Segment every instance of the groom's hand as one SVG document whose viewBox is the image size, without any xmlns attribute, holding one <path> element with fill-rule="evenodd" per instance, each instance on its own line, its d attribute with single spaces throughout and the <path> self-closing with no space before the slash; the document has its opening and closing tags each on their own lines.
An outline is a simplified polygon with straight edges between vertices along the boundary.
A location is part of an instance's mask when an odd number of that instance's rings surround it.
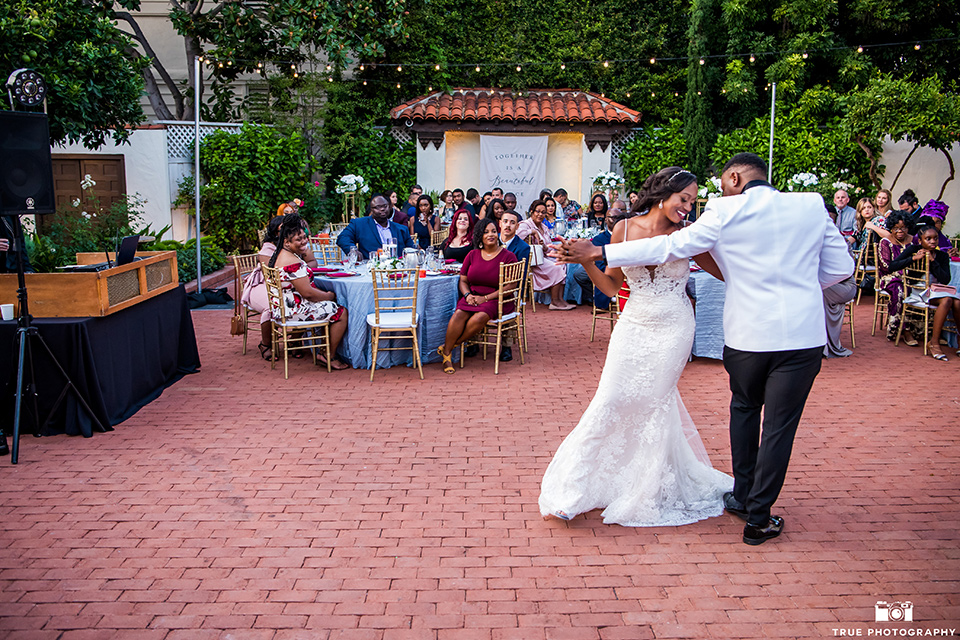
<svg viewBox="0 0 960 640">
<path fill-rule="evenodd" d="M 554 258 L 560 263 L 567 264 L 575 263 L 584 264 L 595 262 L 603 258 L 602 248 L 593 244 L 591 241 L 583 239 L 577 239 L 575 240 L 562 240 L 560 244 L 551 246 L 552 250 L 549 255 Z"/>
</svg>

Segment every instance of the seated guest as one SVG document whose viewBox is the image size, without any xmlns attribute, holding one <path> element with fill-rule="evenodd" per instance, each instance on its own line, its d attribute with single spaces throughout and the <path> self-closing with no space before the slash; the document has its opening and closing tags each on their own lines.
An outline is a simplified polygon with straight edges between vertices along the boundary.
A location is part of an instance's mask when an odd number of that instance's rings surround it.
<svg viewBox="0 0 960 640">
<path fill-rule="evenodd" d="M 445 373 L 452 375 L 455 371 L 452 362 L 453 349 L 480 332 L 491 318 L 499 317 L 499 270 L 501 264 L 517 262 L 516 256 L 501 246 L 497 227 L 492 219 L 484 219 L 474 226 L 473 240 L 476 247 L 466 256 L 460 274 L 459 289 L 462 296 L 448 325 L 445 341 L 438 349 Z M 503 313 L 512 313 L 515 309 L 512 303 L 504 306 Z"/>
<path fill-rule="evenodd" d="M 462 210 L 455 215 L 454 220 L 449 229 L 449 235 L 441 246 L 445 260 L 453 260 L 462 263 L 473 247 L 473 233 L 475 225 L 474 220 L 466 210 Z"/>
<path fill-rule="evenodd" d="M 635 202 L 636 203 L 639 198 L 639 195 L 637 191 L 632 190 L 628 192 L 628 200 L 627 205 L 629 209 L 633 209 L 632 208 Z"/>
<path fill-rule="evenodd" d="M 541 245 L 544 249 L 544 259 L 543 264 L 531 267 L 533 278 L 533 287 L 535 291 L 549 290 L 551 297 L 550 310 L 572 310 L 576 306 L 563 301 L 563 289 L 566 276 L 566 265 L 558 264 L 551 258 L 546 256 L 546 247 L 553 242 L 552 235 L 545 225 L 546 207 L 542 201 L 536 200 L 531 207 L 531 218 L 520 223 L 517 234 L 530 245 Z"/>
<path fill-rule="evenodd" d="M 908 232 L 914 235 L 919 224 L 919 219 L 923 210 L 913 190 L 907 188 L 898 200 L 899 210 L 907 216 Z"/>
<path fill-rule="evenodd" d="M 272 322 L 272 315 L 268 307 L 266 288 L 262 273 L 258 267 L 250 272 L 245 278 L 243 285 L 241 300 L 242 305 L 251 310 L 260 313 L 261 340 L 258 346 L 261 357 L 267 360 L 271 360 Z M 287 215 L 297 215 L 292 214 L 278 215 L 271 219 L 267 226 L 263 245 L 258 254 L 258 262 L 266 265 L 277 249 L 279 231 Z M 317 267 L 317 261 L 308 242 L 300 255 L 301 259 L 310 267 Z M 306 224 L 300 216 L 296 216 L 304 226 L 304 232 L 307 233 Z M 283 211 L 285 207 L 281 206 L 279 210 Z"/>
<path fill-rule="evenodd" d="M 336 243 L 346 255 L 353 248 L 357 248 L 364 260 L 387 244 L 391 243 L 396 244 L 398 255 L 402 255 L 403 250 L 407 248 L 415 248 L 407 228 L 389 220 L 392 213 L 389 202 L 385 196 L 378 194 L 371 199 L 369 216 L 353 219 L 346 228 L 338 235 Z"/>
<path fill-rule="evenodd" d="M 605 220 L 608 209 L 608 203 L 605 195 L 598 193 L 592 197 L 588 220 L 590 226 L 595 226 L 601 229 L 606 228 Z"/>
<path fill-rule="evenodd" d="M 857 286 L 855 280 L 855 275 L 851 275 L 842 281 L 823 290 L 823 295 L 827 336 L 827 343 L 824 347 L 823 354 L 826 358 L 849 357 L 853 352 L 843 347 L 841 341 L 842 330 L 846 304 L 855 298 L 857 293 Z"/>
<path fill-rule="evenodd" d="M 552 198 L 553 195 L 551 189 L 544 188 L 540 193 L 538 197 L 539 200 L 544 201 L 548 198 Z"/>
<path fill-rule="evenodd" d="M 581 213 L 581 206 L 576 201 L 568 199 L 568 195 L 566 190 L 562 188 L 555 190 L 553 196 L 557 203 L 560 210 L 567 220 L 579 217 Z"/>
<path fill-rule="evenodd" d="M 465 207 L 469 212 L 471 208 L 466 206 L 466 200 L 464 190 L 457 188 L 452 191 L 454 206 L 455 210 L 459 210 Z"/>
<path fill-rule="evenodd" d="M 852 247 L 854 251 L 860 251 L 868 244 L 890 234 L 885 227 L 885 217 L 876 214 L 872 200 L 868 198 L 861 198 L 856 205 L 855 220 L 855 227 L 853 235 L 853 243 Z"/>
<path fill-rule="evenodd" d="M 934 283 L 949 285 L 951 280 L 950 259 L 947 253 L 938 246 L 938 229 L 931 225 L 925 225 L 918 230 L 917 237 L 918 243 L 909 245 L 893 263 L 893 268 L 902 264 L 916 266 L 925 257 L 929 257 L 930 275 Z M 960 317 L 960 303 L 955 290 L 954 295 L 931 299 L 930 304 L 936 306 L 932 331 L 928 346 L 933 358 L 942 361 L 948 361 L 947 356 L 943 353 L 940 343 L 942 329 L 948 315 L 952 310 L 955 323 Z M 923 211 L 927 214 L 927 206 Z M 960 357 L 960 349 L 956 353 Z"/>
<path fill-rule="evenodd" d="M 887 217 L 886 226 L 892 237 L 882 239 L 879 244 L 877 262 L 878 289 L 882 289 L 889 294 L 887 339 L 891 341 L 895 340 L 901 319 L 902 295 L 903 285 L 900 272 L 912 260 L 902 261 L 898 260 L 906 247 L 910 245 L 912 238 L 908 231 L 909 213 L 897 210 Z M 917 346 L 918 342 L 913 336 L 914 327 L 910 324 L 904 326 L 903 335 L 905 343 L 909 346 Z"/>
<path fill-rule="evenodd" d="M 449 190 L 444 190 L 439 197 L 439 205 L 440 209 L 439 213 L 442 221 L 452 221 L 453 215 L 457 209 L 454 203 L 453 191 Z"/>
<path fill-rule="evenodd" d="M 490 202 L 493 198 L 492 192 L 489 191 L 484 193 L 482 197 L 478 202 L 476 209 L 477 209 L 477 218 L 482 218 L 486 217 L 486 211 L 488 206 Z"/>
<path fill-rule="evenodd" d="M 415 238 L 419 244 L 420 248 L 425 249 L 432 245 L 432 233 L 440 230 L 440 224 L 439 219 L 434 212 L 434 205 L 431 197 L 427 195 L 421 195 L 417 202 L 417 215 L 408 219 L 408 227 L 411 237 Z"/>
<path fill-rule="evenodd" d="M 408 218 L 414 216 L 416 212 L 416 201 L 423 192 L 421 185 L 414 185 L 411 189 L 406 204 L 405 202 L 404 211 Z"/>
<path fill-rule="evenodd" d="M 482 200 L 480 195 L 477 189 L 470 187 L 466 193 L 466 207 L 474 217 L 478 217 Z"/>
<path fill-rule="evenodd" d="M 505 206 L 507 211 L 516 211 L 517 205 L 517 199 L 515 194 L 511 192 L 507 192 L 503 197 L 503 202 Z M 523 215 L 517 212 L 521 217 L 523 220 Z"/>
<path fill-rule="evenodd" d="M 329 331 L 331 353 L 335 354 L 347 328 L 347 310 L 336 303 L 336 294 L 315 288 L 305 263 L 300 256 L 308 242 L 303 222 L 297 214 L 285 216 L 278 233 L 278 245 L 268 262 L 268 266 L 280 269 L 283 291 L 283 302 L 287 319 L 294 321 L 327 321 L 331 323 Z M 330 364 L 332 369 L 341 370 L 349 367 L 334 355 Z M 318 360 L 326 367 L 327 362 L 324 356 L 318 356 Z M 381 196 L 387 206 L 388 201 Z M 389 207 L 385 206 L 385 211 L 389 212 Z"/>
<path fill-rule="evenodd" d="M 886 189 L 880 189 L 874 199 L 873 203 L 877 214 L 885 218 L 888 215 L 894 211 L 892 203 L 893 199 L 892 193 Z"/>
<path fill-rule="evenodd" d="M 530 247 L 526 242 L 516 235 L 520 222 L 519 216 L 514 212 L 509 211 L 504 214 L 500 221 L 500 241 L 507 250 L 514 254 L 518 261 L 526 261 L 530 253 Z"/>
<path fill-rule="evenodd" d="M 930 200 L 923 208 L 922 214 L 917 222 L 924 226 L 932 226 L 936 229 L 938 236 L 938 246 L 940 250 L 945 252 L 951 257 L 957 257 L 958 253 L 956 249 L 949 238 L 942 233 L 942 227 L 950 207 L 941 201 L 934 200 Z M 919 234 L 913 238 L 915 244 L 919 242 Z"/>
<path fill-rule="evenodd" d="M 398 205 L 398 192 L 391 190 L 386 193 L 391 205 L 392 213 L 391 220 L 399 224 L 404 225 L 408 222 L 408 216 Z"/>
<path fill-rule="evenodd" d="M 548 196 L 540 199 L 546 205 L 546 215 L 544 223 L 551 232 L 553 231 L 556 225 L 557 215 L 558 209 L 557 204 L 554 198 Z"/>
<path fill-rule="evenodd" d="M 492 198 L 483 211 L 485 218 L 490 218 L 494 219 L 497 225 L 500 225 L 502 215 L 507 209 L 506 205 L 502 199 Z"/>
<path fill-rule="evenodd" d="M 582 265 L 572 263 L 568 268 L 568 281 L 571 274 L 575 283 L 586 294 L 581 294 L 581 302 L 588 304 L 592 302 L 599 308 L 608 308 L 611 298 L 595 287 Z M 612 231 L 618 221 L 633 215 L 626 212 L 626 204 L 621 200 L 617 200 L 611 207 L 607 217 L 607 229 L 593 237 L 591 241 L 595 246 L 603 246 L 610 244 Z M 605 271 L 607 263 L 603 260 L 599 260 L 595 264 L 600 271 Z M 567 296 L 568 301 L 575 302 L 576 300 L 571 300 L 571 296 Z M 570 291 L 571 295 L 576 296 L 576 291 Z M 592 291 L 592 296 L 588 293 Z"/>
</svg>

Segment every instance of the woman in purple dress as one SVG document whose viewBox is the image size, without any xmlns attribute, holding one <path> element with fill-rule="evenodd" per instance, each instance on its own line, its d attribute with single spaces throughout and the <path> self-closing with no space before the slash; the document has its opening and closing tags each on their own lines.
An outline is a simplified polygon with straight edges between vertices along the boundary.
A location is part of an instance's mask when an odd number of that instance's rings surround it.
<svg viewBox="0 0 960 640">
<path fill-rule="evenodd" d="M 895 339 L 901 318 L 902 295 L 903 283 L 901 277 L 902 267 L 895 264 L 906 246 L 911 243 L 912 237 L 908 231 L 908 213 L 901 211 L 890 213 L 886 220 L 886 225 L 892 237 L 881 239 L 878 248 L 877 270 L 878 276 L 878 286 L 889 294 L 887 339 L 891 341 Z M 904 326 L 903 336 L 905 344 L 909 346 L 917 346 L 918 342 L 914 337 L 912 323 Z"/>
<path fill-rule="evenodd" d="M 445 343 L 437 349 L 442 358 L 444 372 L 451 375 L 455 372 L 452 362 L 453 349 L 481 331 L 490 319 L 498 316 L 499 272 L 501 264 L 517 262 L 516 255 L 501 246 L 496 220 L 492 218 L 484 218 L 475 225 L 473 237 L 474 249 L 468 253 L 461 268 L 459 286 L 462 296 L 448 325 Z M 513 304 L 504 306 L 504 313 L 513 313 Z"/>
</svg>

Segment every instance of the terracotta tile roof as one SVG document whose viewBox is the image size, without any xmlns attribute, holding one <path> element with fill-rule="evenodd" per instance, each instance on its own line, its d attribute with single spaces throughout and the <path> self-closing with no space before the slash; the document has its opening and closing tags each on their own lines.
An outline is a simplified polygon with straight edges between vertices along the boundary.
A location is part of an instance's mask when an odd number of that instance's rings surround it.
<svg viewBox="0 0 960 640">
<path fill-rule="evenodd" d="M 641 113 L 593 93 L 565 89 L 551 90 L 533 90 L 517 92 L 508 89 L 454 88 L 447 92 L 438 91 L 406 102 L 392 109 L 390 115 L 393 120 L 488 121 L 593 122 L 635 124 L 640 123 Z"/>
</svg>

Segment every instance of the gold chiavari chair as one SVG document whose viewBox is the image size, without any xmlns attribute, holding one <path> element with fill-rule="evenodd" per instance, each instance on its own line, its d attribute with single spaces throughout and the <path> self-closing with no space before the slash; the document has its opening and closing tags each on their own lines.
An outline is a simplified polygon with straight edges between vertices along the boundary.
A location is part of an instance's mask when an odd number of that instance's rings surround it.
<svg viewBox="0 0 960 640">
<path fill-rule="evenodd" d="M 431 232 L 431 245 L 436 248 L 440 248 L 440 247 L 448 236 L 450 231 L 443 229 Z"/>
<path fill-rule="evenodd" d="M 339 246 L 335 244 L 320 245 L 319 250 L 314 249 L 314 255 L 318 262 L 324 266 L 342 266 L 343 257 L 343 253 Z"/>
<path fill-rule="evenodd" d="M 328 373 L 331 369 L 332 356 L 330 346 L 329 321 L 298 321 L 288 320 L 286 316 L 286 306 L 283 301 L 282 280 L 279 269 L 261 265 L 267 289 L 268 299 L 273 318 L 271 370 L 275 368 L 278 345 L 282 344 L 283 351 L 285 380 L 289 378 L 288 369 L 289 352 L 296 350 L 309 350 L 316 365 L 316 348 L 324 348 Z"/>
<path fill-rule="evenodd" d="M 498 296 L 498 317 L 490 319 L 482 331 L 471 339 L 460 345 L 460 364 L 462 369 L 465 363 L 464 348 L 472 344 L 483 345 L 483 360 L 487 358 L 487 346 L 494 346 L 495 374 L 499 372 L 500 355 L 503 345 L 504 338 L 508 331 L 516 335 L 518 344 L 521 364 L 524 364 L 524 351 L 525 343 L 521 321 L 522 311 L 519 303 L 523 287 L 524 262 L 500 264 Z M 514 310 L 510 313 L 504 314 L 504 307 L 510 304 L 514 304 Z M 491 334 L 495 328 L 495 341 Z"/>
<path fill-rule="evenodd" d="M 874 276 L 876 286 L 877 265 L 876 256 L 876 243 L 869 242 L 864 244 L 857 256 L 855 279 L 858 289 L 856 300 L 856 304 L 859 304 L 862 293 L 861 285 L 866 277 L 871 275 Z"/>
<path fill-rule="evenodd" d="M 854 311 L 855 301 L 846 302 L 844 314 L 844 324 L 849 324 L 851 341 L 851 347 L 855 349 L 856 348 L 854 327 Z"/>
<path fill-rule="evenodd" d="M 419 315 L 417 311 L 419 276 L 419 269 L 375 269 L 371 271 L 374 289 L 374 312 L 367 314 L 367 323 L 371 330 L 372 353 L 370 377 L 370 381 L 373 381 L 379 351 L 389 351 L 406 350 L 412 347 L 379 347 L 380 339 L 396 339 L 402 337 L 410 337 L 412 341 L 413 363 L 417 367 L 421 381 L 423 377 L 418 338 Z"/>
<path fill-rule="evenodd" d="M 874 317 L 871 335 L 874 336 L 878 328 L 882 329 L 889 321 L 888 314 L 888 306 L 890 299 L 889 293 L 880 287 L 880 279 L 878 271 L 875 283 Z M 873 244 L 873 256 L 879 256 L 876 242 Z"/>
<path fill-rule="evenodd" d="M 904 326 L 909 318 L 915 319 L 923 334 L 923 355 L 928 355 L 928 344 L 930 333 L 930 322 L 937 307 L 921 298 L 921 294 L 927 290 L 931 281 L 929 255 L 922 258 L 921 265 L 906 268 L 900 273 L 903 286 L 901 297 L 901 307 L 900 320 L 895 345 L 899 345 Z"/>
<path fill-rule="evenodd" d="M 247 346 L 247 335 L 252 327 L 259 327 L 259 318 L 261 314 L 246 307 L 241 304 L 243 289 L 243 283 L 247 275 L 259 267 L 258 254 L 232 255 L 235 273 L 234 285 L 235 313 L 243 319 L 244 330 L 243 335 L 242 354 L 245 355 Z"/>
</svg>

